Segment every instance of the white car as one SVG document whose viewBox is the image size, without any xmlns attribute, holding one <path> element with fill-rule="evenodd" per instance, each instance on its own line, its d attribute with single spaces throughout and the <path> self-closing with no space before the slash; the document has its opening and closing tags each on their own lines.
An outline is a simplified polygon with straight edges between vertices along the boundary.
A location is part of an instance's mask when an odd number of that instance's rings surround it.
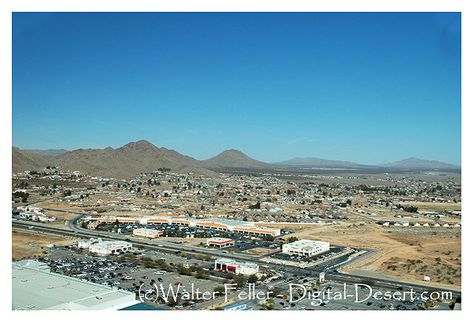
<svg viewBox="0 0 474 323">
<path fill-rule="evenodd" d="M 163 275 L 166 273 L 163 271 L 157 271 L 153 273 L 156 275 Z"/>
</svg>

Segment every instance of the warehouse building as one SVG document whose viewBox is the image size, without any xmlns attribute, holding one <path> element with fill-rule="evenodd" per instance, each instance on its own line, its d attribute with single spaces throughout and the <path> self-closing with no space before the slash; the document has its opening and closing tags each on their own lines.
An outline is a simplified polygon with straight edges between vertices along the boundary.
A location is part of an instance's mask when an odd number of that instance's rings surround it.
<svg viewBox="0 0 474 323">
<path fill-rule="evenodd" d="M 12 263 L 12 310 L 116 310 L 125 308 L 140 303 L 136 300 L 135 293 L 86 281 L 71 277 L 55 273 L 50 272 L 50 268 L 46 264 L 33 260 L 25 260 Z"/>
<path fill-rule="evenodd" d="M 246 262 L 240 262 L 232 259 L 224 258 L 217 258 L 215 262 L 214 270 L 218 271 L 231 272 L 236 273 L 234 274 L 250 275 L 258 273 L 259 269 L 258 264 Z"/>
<path fill-rule="evenodd" d="M 100 242 L 102 242 L 102 239 L 98 238 L 99 239 L 93 238 L 92 238 L 85 240 L 81 240 L 77 241 L 77 247 L 80 249 L 85 249 L 89 250 L 92 244 Z"/>
<path fill-rule="evenodd" d="M 133 235 L 134 235 L 138 237 L 143 237 L 152 239 L 157 238 L 163 234 L 163 231 L 152 229 L 142 228 L 138 228 L 133 230 Z"/>
<path fill-rule="evenodd" d="M 132 244 L 128 242 L 124 241 L 102 241 L 101 239 L 97 239 L 97 241 L 92 241 L 81 243 L 82 248 L 88 249 L 90 253 L 91 252 L 101 256 L 105 256 L 113 254 L 117 254 L 131 250 Z M 78 248 L 80 245 L 78 242 Z"/>
<path fill-rule="evenodd" d="M 235 240 L 226 238 L 218 237 L 212 237 L 207 239 L 207 246 L 212 247 L 222 248 L 227 247 L 234 246 L 235 244 Z"/>
<path fill-rule="evenodd" d="M 290 243 L 284 244 L 282 247 L 282 252 L 286 254 L 299 256 L 304 257 L 310 257 L 324 252 L 329 250 L 330 246 L 329 242 L 316 241 L 310 240 L 301 240 Z"/>
</svg>

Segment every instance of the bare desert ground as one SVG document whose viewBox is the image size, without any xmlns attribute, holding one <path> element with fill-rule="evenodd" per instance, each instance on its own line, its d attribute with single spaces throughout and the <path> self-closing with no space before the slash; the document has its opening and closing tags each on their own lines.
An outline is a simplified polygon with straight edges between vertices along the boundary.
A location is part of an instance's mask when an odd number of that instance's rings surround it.
<svg viewBox="0 0 474 323">
<path fill-rule="evenodd" d="M 61 246 L 70 244 L 74 242 L 74 239 L 54 235 L 42 234 L 34 233 L 17 229 L 12 230 L 12 260 L 16 261 L 17 260 L 33 258 L 43 255 L 47 254 L 48 246 L 53 245 Z"/>
<path fill-rule="evenodd" d="M 376 251 L 373 255 L 359 262 L 353 263 L 343 268 L 346 272 L 357 271 L 370 272 L 407 281 L 419 282 L 423 280 L 424 275 L 430 276 L 432 282 L 448 286 L 461 286 L 461 250 L 460 229 L 436 229 L 430 230 L 415 228 L 387 228 L 372 224 L 360 223 L 344 225 L 332 225 L 315 226 L 305 229 L 301 229 L 292 234 L 300 239 L 308 239 L 328 241 L 332 244 L 337 245 L 365 248 Z M 293 225 L 292 229 L 297 230 Z M 419 233 L 424 230 L 423 234 Z"/>
</svg>

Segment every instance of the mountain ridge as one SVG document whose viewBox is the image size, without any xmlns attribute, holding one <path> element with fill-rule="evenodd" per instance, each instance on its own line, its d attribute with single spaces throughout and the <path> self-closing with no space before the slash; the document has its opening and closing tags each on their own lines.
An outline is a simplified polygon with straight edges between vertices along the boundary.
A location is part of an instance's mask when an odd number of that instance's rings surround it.
<svg viewBox="0 0 474 323">
<path fill-rule="evenodd" d="M 143 172 L 155 171 L 161 168 L 168 168 L 175 172 L 186 173 L 192 173 L 209 176 L 216 176 L 218 172 L 228 169 L 271 170 L 286 168 L 304 168 L 350 170 L 421 170 L 460 170 L 460 166 L 437 161 L 420 159 L 412 157 L 395 162 L 376 165 L 368 165 L 345 161 L 332 160 L 313 157 L 299 157 L 276 163 L 268 163 L 257 160 L 236 149 L 228 149 L 208 159 L 199 160 L 164 147 L 160 148 L 145 140 L 137 140 L 116 148 L 109 147 L 103 148 L 82 148 L 69 151 L 58 149 L 52 149 L 42 154 L 33 149 L 23 150 L 17 147 L 12 147 L 12 169 L 14 173 L 29 170 L 39 170 L 47 166 L 57 166 L 69 170 L 77 170 L 90 175 L 109 177 L 131 177 Z M 59 154 L 53 152 L 65 151 Z"/>
<path fill-rule="evenodd" d="M 421 159 L 413 157 L 408 158 L 397 161 L 389 163 L 380 164 L 381 167 L 399 168 L 422 169 L 426 168 L 439 169 L 455 169 L 460 168 L 460 166 L 434 160 Z"/>
<path fill-rule="evenodd" d="M 206 160 L 201 161 L 204 165 L 212 169 L 234 168 L 238 168 L 259 169 L 272 168 L 272 165 L 267 163 L 256 160 L 252 158 L 240 151 L 235 149 L 228 149 L 215 156 L 210 158 Z"/>
</svg>

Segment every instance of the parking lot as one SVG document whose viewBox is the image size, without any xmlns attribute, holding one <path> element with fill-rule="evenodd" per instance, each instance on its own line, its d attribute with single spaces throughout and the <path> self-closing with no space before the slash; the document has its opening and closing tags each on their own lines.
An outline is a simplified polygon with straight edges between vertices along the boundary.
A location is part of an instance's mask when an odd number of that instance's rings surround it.
<svg viewBox="0 0 474 323">
<path fill-rule="evenodd" d="M 220 283 L 218 278 L 213 278 L 206 275 L 206 278 L 198 278 L 192 275 L 184 275 L 170 269 L 148 268 L 139 262 L 130 259 L 130 257 L 138 257 L 159 260 L 171 266 L 180 265 L 184 267 L 197 266 L 201 268 L 213 268 L 213 262 L 209 260 L 196 259 L 186 256 L 167 254 L 161 252 L 136 250 L 132 253 L 115 256 L 101 257 L 70 247 L 54 247 L 48 257 L 38 259 L 48 264 L 53 272 L 109 286 L 114 286 L 137 293 L 141 292 L 143 297 L 146 291 L 156 294 L 155 283 L 160 289 L 163 285 L 164 292 L 168 292 L 172 287 L 173 291 L 181 294 L 192 289 L 212 292 Z M 170 307 L 178 309 L 187 307 L 192 308 L 200 301 L 192 301 L 180 300 L 166 304 L 162 296 L 155 300 L 146 302 L 154 305 Z"/>
<path fill-rule="evenodd" d="M 397 292 L 404 293 L 400 290 L 384 290 L 375 288 L 371 289 L 361 286 L 357 287 L 357 297 L 356 294 L 356 287 L 352 284 L 347 284 L 332 282 L 327 282 L 318 286 L 316 277 L 301 276 L 297 275 L 284 274 L 278 278 L 264 285 L 260 285 L 258 289 L 265 291 L 270 290 L 274 291 L 271 301 L 273 310 L 421 310 L 425 310 L 425 301 L 417 295 L 413 301 L 408 297 L 403 299 L 392 297 Z M 248 300 L 243 303 L 255 310 L 259 310 L 264 308 L 266 301 L 258 300 Z M 433 309 L 440 310 L 450 310 L 449 302 L 433 302 Z M 374 296 L 378 291 L 382 296 Z M 292 283 L 294 287 L 290 287 Z"/>
<path fill-rule="evenodd" d="M 143 228 L 158 230 L 163 232 L 162 237 L 179 238 L 200 238 L 205 239 L 213 237 L 218 237 L 229 238 L 235 240 L 235 246 L 226 247 L 221 249 L 231 249 L 238 252 L 247 250 L 258 247 L 280 249 L 280 244 L 272 241 L 271 240 L 273 239 L 256 236 L 245 235 L 241 233 L 237 233 L 212 229 L 205 229 L 194 227 L 190 227 L 171 224 L 149 224 L 145 225 L 124 223 L 102 223 L 97 226 L 96 230 L 110 232 L 119 232 L 125 235 L 132 235 L 134 229 Z M 202 248 L 206 245 L 203 243 Z"/>
<path fill-rule="evenodd" d="M 344 247 L 334 246 L 332 246 L 328 251 L 315 255 L 311 257 L 304 257 L 296 255 L 291 255 L 282 253 L 278 253 L 271 256 L 274 258 L 279 259 L 287 261 L 294 261 L 310 263 L 332 257 L 344 250 Z"/>
</svg>

